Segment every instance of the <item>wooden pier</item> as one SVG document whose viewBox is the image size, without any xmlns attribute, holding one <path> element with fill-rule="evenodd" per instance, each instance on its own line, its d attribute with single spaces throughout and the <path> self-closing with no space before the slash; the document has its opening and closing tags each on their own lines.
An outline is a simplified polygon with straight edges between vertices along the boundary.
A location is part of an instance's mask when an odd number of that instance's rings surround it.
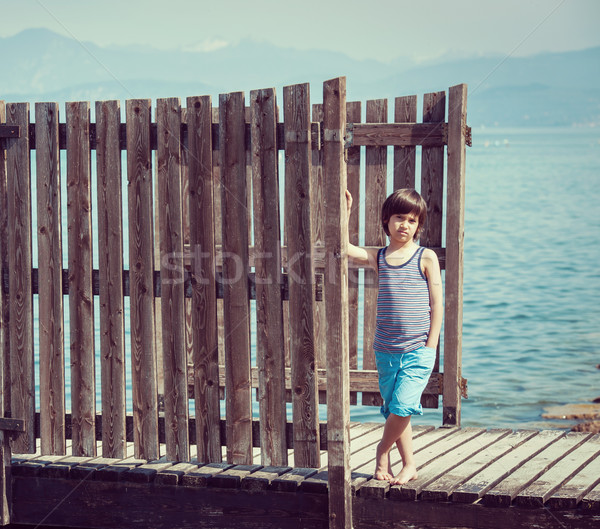
<svg viewBox="0 0 600 529">
<path fill-rule="evenodd" d="M 354 528 L 423 527 L 588 529 L 600 527 L 600 435 L 552 430 L 547 431 L 498 429 L 415 427 L 414 442 L 420 477 L 401 487 L 372 479 L 376 443 L 381 439 L 383 424 L 354 424 L 350 427 L 352 508 Z M 15 455 L 13 459 L 13 522 L 44 526 L 112 528 L 233 527 L 262 528 L 327 528 L 329 524 L 327 451 L 321 453 L 324 464 L 319 468 L 296 468 L 290 451 L 290 466 L 262 466 L 259 449 L 255 449 L 252 464 L 174 462 L 165 457 L 149 462 L 131 456 L 123 459 L 64 456 Z"/>
<path fill-rule="evenodd" d="M 27 103 L 0 103 L 0 373 L 1 523 L 95 527 L 388 527 L 393 520 L 416 526 L 506 527 L 506 519 L 515 526 L 592 527 L 597 521 L 597 439 L 583 434 L 460 429 L 461 399 L 467 395 L 462 373 L 462 295 L 466 147 L 471 139 L 466 120 L 466 85 L 423 95 L 421 122 L 417 121 L 417 96 L 402 96 L 394 100 L 393 122 L 388 122 L 388 100 L 368 100 L 364 113 L 360 102 L 346 102 L 346 78 L 324 82 L 322 103 L 311 105 L 309 84 L 284 87 L 281 110 L 273 88 L 251 91 L 248 106 L 243 93 L 220 94 L 217 108 L 209 96 L 188 97 L 184 108 L 178 98 L 128 100 L 122 113 L 119 101 L 96 102 L 94 122 L 89 101 L 66 103 L 66 122 L 60 122 L 58 103 L 36 103 L 34 123 Z M 381 425 L 350 423 L 349 404 L 380 406 L 372 343 L 375 321 L 376 290 L 372 273 L 348 269 L 345 232 L 356 245 L 383 246 L 386 242 L 379 218 L 381 204 L 391 189 L 416 186 L 429 204 L 429 215 L 420 243 L 437 251 L 443 271 L 445 302 L 444 334 L 434 371 L 422 399 L 423 407 L 443 407 L 442 427 L 417 429 L 416 445 L 421 477 L 402 488 L 370 480 Z M 346 219 L 344 189 L 350 189 L 357 205 Z M 327 421 L 318 417 L 321 405 L 327 405 Z"/>
</svg>

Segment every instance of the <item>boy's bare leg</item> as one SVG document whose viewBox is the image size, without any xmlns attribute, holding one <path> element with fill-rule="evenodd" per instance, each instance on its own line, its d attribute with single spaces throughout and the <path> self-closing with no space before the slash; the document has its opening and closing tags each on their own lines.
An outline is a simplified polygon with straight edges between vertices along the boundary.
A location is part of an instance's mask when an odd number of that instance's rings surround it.
<svg viewBox="0 0 600 529">
<path fill-rule="evenodd" d="M 414 477 L 409 477 L 405 482 L 416 477 L 416 470 L 412 456 L 412 429 L 410 425 L 410 416 L 404 417 L 390 414 L 387 419 L 384 428 L 382 439 L 377 447 L 376 454 L 376 467 L 374 475 L 375 479 L 397 482 L 401 475 L 403 480 L 410 473 L 411 465 L 414 469 Z M 389 453 L 394 444 L 397 444 L 403 461 L 403 469 L 395 479 L 392 473 Z M 405 442 L 409 439 L 408 444 Z"/>
<path fill-rule="evenodd" d="M 408 419 L 406 426 L 400 435 L 396 443 L 402 459 L 403 465 L 402 469 L 395 478 L 391 479 L 391 483 L 401 485 L 417 478 L 417 470 L 413 454 L 412 431 L 412 426 L 410 420 L 410 416 L 406 417 L 402 419 Z"/>
</svg>

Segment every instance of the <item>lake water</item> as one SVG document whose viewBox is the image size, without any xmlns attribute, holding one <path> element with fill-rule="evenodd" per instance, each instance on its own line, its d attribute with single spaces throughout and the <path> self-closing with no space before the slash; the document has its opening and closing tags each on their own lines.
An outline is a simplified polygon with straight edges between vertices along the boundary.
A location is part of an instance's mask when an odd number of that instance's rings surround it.
<svg viewBox="0 0 600 529">
<path fill-rule="evenodd" d="M 563 427 L 573 423 L 543 420 L 541 414 L 547 406 L 592 401 L 600 393 L 600 312 L 600 269 L 600 129 L 555 128 L 549 129 L 473 129 L 473 147 L 467 149 L 466 190 L 463 355 L 463 377 L 468 379 L 469 398 L 462 403 L 462 426 L 543 427 Z M 441 410 L 425 410 L 423 416 L 414 418 L 417 424 L 441 424 Z M 355 409 L 352 418 L 380 420 L 370 409 Z"/>
<path fill-rule="evenodd" d="M 533 427 L 565 427 L 571 423 L 543 420 L 541 414 L 547 406 L 590 401 L 600 394 L 600 312 L 598 298 L 600 291 L 599 252 L 600 240 L 600 129 L 553 128 L 549 129 L 473 129 L 473 147 L 467 149 L 464 300 L 463 376 L 468 379 L 469 397 L 462 405 L 462 426 Z M 352 406 L 351 419 L 361 421 L 383 421 L 377 408 Z M 426 409 L 423 416 L 413 419 L 416 424 L 442 424 L 441 410 Z M 68 318 L 68 303 L 65 299 L 65 318 Z M 63 225 L 63 239 L 67 232 Z"/>
</svg>

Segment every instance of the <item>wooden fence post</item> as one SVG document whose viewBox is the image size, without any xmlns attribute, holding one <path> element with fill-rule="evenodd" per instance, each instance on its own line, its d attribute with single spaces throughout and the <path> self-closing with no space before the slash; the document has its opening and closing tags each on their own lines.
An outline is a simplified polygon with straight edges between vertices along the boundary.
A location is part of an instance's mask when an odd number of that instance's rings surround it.
<svg viewBox="0 0 600 529">
<path fill-rule="evenodd" d="M 113 280 L 122 275 L 123 265 L 122 178 L 121 153 L 119 137 L 121 121 L 119 100 L 96 102 L 96 140 L 97 180 L 99 269 L 100 289 L 99 300 L 100 318 L 102 416 L 102 456 L 108 458 L 124 458 L 126 453 L 126 373 L 123 281 Z"/>
<path fill-rule="evenodd" d="M 187 351 L 185 337 L 185 305 L 183 253 L 183 236 L 181 158 L 181 107 L 179 98 L 166 98 L 157 100 L 157 120 L 158 152 L 157 161 L 160 246 L 160 259 L 162 326 L 162 351 L 164 372 L 165 430 L 167 459 L 183 462 L 189 459 L 187 364 Z"/>
<path fill-rule="evenodd" d="M 297 466 L 320 467 L 320 448 L 318 406 L 317 368 L 314 344 L 314 277 L 311 211 L 311 169 L 309 84 L 284 86 L 285 157 L 286 161 L 285 196 L 285 224 L 288 252 L 289 304 L 289 329 L 294 427 L 294 461 Z"/>
<path fill-rule="evenodd" d="M 324 139 L 323 169 L 327 184 L 325 211 L 328 217 L 326 222 L 325 239 L 326 246 L 325 287 L 326 317 L 330 324 L 327 334 L 327 387 L 328 419 L 327 423 L 329 502 L 329 529 L 350 529 L 352 525 L 352 509 L 350 459 L 349 413 L 349 327 L 347 250 L 348 238 L 348 224 L 345 194 L 347 182 L 346 163 L 344 159 L 344 138 L 346 126 L 346 78 L 342 77 L 325 82 L 323 95 L 324 107 L 323 135 Z"/>
<path fill-rule="evenodd" d="M 128 185 L 130 293 L 131 329 L 131 360 L 134 425 L 135 457 L 150 460 L 159 458 L 157 373 L 155 339 L 154 269 L 152 175 L 152 162 L 150 138 L 150 128 L 151 110 L 149 100 L 127 100 L 126 105 L 127 133 L 127 163 Z"/>
<path fill-rule="evenodd" d="M 252 168 L 254 207 L 254 234 L 255 256 L 257 333 L 256 350 L 259 381 L 258 398 L 259 402 L 261 455 L 263 465 L 287 465 L 286 413 L 285 396 L 285 365 L 283 327 L 283 310 L 281 290 L 282 272 L 277 139 L 276 135 L 277 107 L 274 89 L 251 91 Z"/>
<path fill-rule="evenodd" d="M 33 325 L 32 272 L 32 245 L 31 192 L 29 131 L 29 103 L 15 103 L 7 105 L 6 125 L 19 126 L 21 133 L 19 138 L 7 140 L 8 244 L 9 290 L 8 300 L 10 307 L 9 319 L 11 412 L 13 417 L 22 418 L 25 423 L 25 432 L 18 435 L 11 445 L 14 451 L 20 453 L 34 453 L 36 449 L 34 425 L 35 411 Z"/>
<path fill-rule="evenodd" d="M 59 111 L 57 103 L 35 103 L 36 157 L 38 253 L 39 336 L 40 422 L 41 451 L 45 454 L 65 454 L 66 447 L 65 432 L 65 393 L 64 336 L 62 267 L 61 202 L 60 153 L 59 148 Z"/>
<path fill-rule="evenodd" d="M 245 114 L 244 93 L 221 94 L 219 100 L 219 152 L 221 171 L 221 193 L 223 269 L 223 294 L 225 345 L 227 460 L 233 464 L 252 464 L 252 424 L 251 391 L 250 312 L 248 294 L 248 265 L 249 259 L 245 132 Z"/>
<path fill-rule="evenodd" d="M 447 200 L 446 245 L 445 298 L 443 404 L 443 424 L 460 426 L 461 412 L 462 346 L 463 283 L 464 239 L 465 190 L 466 126 L 467 84 L 461 84 L 449 88 L 448 138 L 447 153 Z"/>
<path fill-rule="evenodd" d="M 215 180 L 213 174 L 212 129 L 212 100 L 210 96 L 187 98 L 189 185 L 190 241 L 192 252 L 192 272 L 194 280 L 192 284 L 192 333 L 197 456 L 199 461 L 218 462 L 222 461 L 220 431 L 219 371 L 217 303 L 215 267 Z"/>
</svg>

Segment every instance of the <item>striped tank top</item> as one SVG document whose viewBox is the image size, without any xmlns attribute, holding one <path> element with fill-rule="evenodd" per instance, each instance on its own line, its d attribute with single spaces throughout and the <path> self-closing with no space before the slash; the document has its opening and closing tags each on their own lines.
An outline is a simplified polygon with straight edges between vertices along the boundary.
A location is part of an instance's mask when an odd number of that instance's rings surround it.
<svg viewBox="0 0 600 529">
<path fill-rule="evenodd" d="M 410 259 L 404 264 L 397 266 L 393 266 L 387 263 L 385 256 L 386 248 L 380 249 L 377 256 L 379 283 L 377 303 L 377 316 L 374 343 L 374 349 L 381 352 L 390 353 L 403 353 L 415 350 L 425 345 L 430 328 L 430 305 L 428 283 L 421 269 L 421 259 L 425 248 L 419 247 Z"/>
</svg>

